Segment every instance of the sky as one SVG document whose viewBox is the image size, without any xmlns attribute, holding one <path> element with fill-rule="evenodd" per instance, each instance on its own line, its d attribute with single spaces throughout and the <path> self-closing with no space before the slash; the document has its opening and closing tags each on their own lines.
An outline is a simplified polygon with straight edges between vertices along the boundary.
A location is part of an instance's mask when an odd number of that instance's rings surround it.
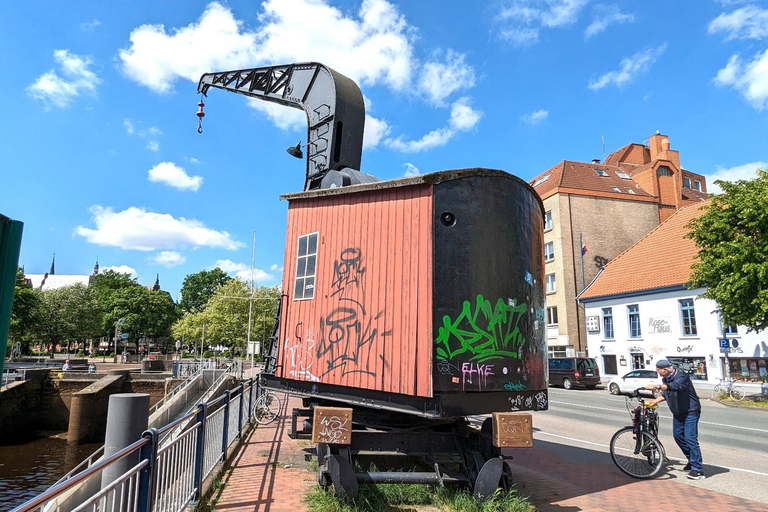
<svg viewBox="0 0 768 512">
<path fill-rule="evenodd" d="M 685 169 L 704 175 L 712 192 L 714 179 L 750 179 L 768 160 L 768 2 L 727 0 L 604 2 L 585 0 L 422 0 L 415 2 L 372 0 L 162 1 L 67 1 L 5 2 L 0 23 L 0 64 L 6 85 L 0 97 L 0 214 L 25 223 L 20 262 L 28 273 L 47 273 L 55 253 L 57 274 L 90 274 L 97 259 L 102 268 L 131 273 L 144 286 L 159 282 L 177 301 L 184 276 L 217 267 L 248 280 L 253 256 L 255 283 L 271 287 L 282 282 L 287 206 L 278 196 L 302 190 L 306 163 L 291 157 L 284 150 L 307 138 L 304 112 L 214 89 L 207 94 L 202 134 L 197 132 L 197 83 L 202 73 L 313 61 L 322 63 L 359 83 L 367 107 L 361 170 L 383 180 L 449 169 L 479 167 L 502 169 L 527 181 L 563 160 L 592 161 L 630 143 L 642 143 L 657 130 L 668 136 Z"/>
</svg>

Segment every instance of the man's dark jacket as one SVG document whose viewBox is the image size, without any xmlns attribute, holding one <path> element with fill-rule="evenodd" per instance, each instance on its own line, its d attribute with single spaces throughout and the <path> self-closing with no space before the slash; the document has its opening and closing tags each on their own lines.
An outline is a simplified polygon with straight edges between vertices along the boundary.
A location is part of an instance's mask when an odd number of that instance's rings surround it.
<svg viewBox="0 0 768 512">
<path fill-rule="evenodd" d="M 701 408 L 699 398 L 694 387 L 689 375 L 683 371 L 678 370 L 661 380 L 667 385 L 668 389 L 663 394 L 673 415 L 677 417 L 683 417 L 690 413 L 695 414 L 700 414 Z"/>
</svg>

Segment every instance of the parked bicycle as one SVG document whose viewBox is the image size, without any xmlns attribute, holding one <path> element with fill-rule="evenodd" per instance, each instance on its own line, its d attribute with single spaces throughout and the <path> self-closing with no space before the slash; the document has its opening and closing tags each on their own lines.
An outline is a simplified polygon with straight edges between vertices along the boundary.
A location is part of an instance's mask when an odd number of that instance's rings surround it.
<svg viewBox="0 0 768 512">
<path fill-rule="evenodd" d="M 639 479 L 648 479 L 657 476 L 661 471 L 666 460 L 665 449 L 658 438 L 659 418 L 657 410 L 657 404 L 652 404 L 647 400 L 640 396 L 639 392 L 646 388 L 638 388 L 625 398 L 627 406 L 634 425 L 625 427 L 616 432 L 610 441 L 610 452 L 612 460 L 621 471 L 631 477 Z"/>
<path fill-rule="evenodd" d="M 281 405 L 280 400 L 274 392 L 270 390 L 264 390 L 260 396 L 255 401 L 253 407 L 253 415 L 257 423 L 264 425 L 268 424 L 278 417 Z"/>
<path fill-rule="evenodd" d="M 712 398 L 715 399 L 729 397 L 737 401 L 741 401 L 745 396 L 745 392 L 741 387 L 734 385 L 734 380 L 729 378 L 730 379 L 718 379 L 718 382 L 713 389 Z"/>
</svg>

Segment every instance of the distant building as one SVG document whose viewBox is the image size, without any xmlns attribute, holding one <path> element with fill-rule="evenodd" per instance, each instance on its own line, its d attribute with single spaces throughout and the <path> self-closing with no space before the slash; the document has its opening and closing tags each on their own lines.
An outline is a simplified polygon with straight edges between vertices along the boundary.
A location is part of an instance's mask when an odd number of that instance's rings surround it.
<svg viewBox="0 0 768 512">
<path fill-rule="evenodd" d="M 565 160 L 536 177 L 530 183 L 542 199 L 545 207 L 544 253 L 546 264 L 545 284 L 547 296 L 548 347 L 550 356 L 564 356 L 587 353 L 584 310 L 577 305 L 576 297 L 605 264 L 617 256 L 683 206 L 698 203 L 707 197 L 705 177 L 681 168 L 678 151 L 670 150 L 668 137 L 657 133 L 650 138 L 647 145 L 631 143 L 612 153 L 601 163 L 598 159 L 588 163 Z"/>
<path fill-rule="evenodd" d="M 99 271 L 99 266 L 98 261 L 95 263 L 92 274 L 88 275 L 70 274 L 55 274 L 55 254 L 49 272 L 42 274 L 36 274 L 24 273 L 26 280 L 33 289 L 46 290 L 50 290 L 57 289 L 78 284 L 89 286 Z"/>
<path fill-rule="evenodd" d="M 609 377 L 648 367 L 654 368 L 656 360 L 666 359 L 691 374 L 693 379 L 714 383 L 725 375 L 741 381 L 768 383 L 768 347 L 763 334 L 748 333 L 744 326 L 722 326 L 717 304 L 712 300 L 699 297 L 706 289 L 688 289 L 685 285 L 690 279 L 692 264 L 696 261 L 698 250 L 693 240 L 685 238 L 688 222 L 704 213 L 700 206 L 692 205 L 680 210 L 604 267 L 593 282 L 580 294 L 579 299 L 585 308 L 588 352 L 597 359 L 603 375 Z M 727 339 L 730 347 L 726 366 L 726 354 L 721 350 L 720 339 Z"/>
</svg>

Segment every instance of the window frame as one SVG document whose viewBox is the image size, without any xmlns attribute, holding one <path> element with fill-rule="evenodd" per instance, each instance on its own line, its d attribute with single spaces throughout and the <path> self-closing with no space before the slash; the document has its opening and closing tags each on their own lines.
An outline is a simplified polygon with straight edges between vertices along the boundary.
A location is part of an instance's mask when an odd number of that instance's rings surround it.
<svg viewBox="0 0 768 512">
<path fill-rule="evenodd" d="M 556 293 L 557 290 L 556 285 L 556 280 L 555 273 L 549 273 L 551 274 L 546 274 L 545 278 L 546 288 L 546 294 Z M 552 285 L 550 290 L 550 276 L 551 278 L 551 283 Z"/>
<path fill-rule="evenodd" d="M 558 324 L 557 306 L 550 306 L 546 308 L 546 318 L 547 326 L 557 326 Z M 554 322 L 551 321 L 554 316 Z"/>
<path fill-rule="evenodd" d="M 678 300 L 680 316 L 680 331 L 682 337 L 698 337 L 695 312 L 695 307 L 693 298 L 684 298 Z"/>
<path fill-rule="evenodd" d="M 613 320 L 612 307 L 602 308 L 603 326 L 603 337 L 606 339 L 615 339 L 614 321 Z"/>
<path fill-rule="evenodd" d="M 689 177 L 685 177 L 683 178 L 684 182 L 684 188 L 691 189 L 691 181 Z"/>
<path fill-rule="evenodd" d="M 313 300 L 315 297 L 315 291 L 317 283 L 317 262 L 319 250 L 319 231 L 317 231 L 297 236 L 296 255 L 296 269 L 294 273 L 294 287 L 292 296 L 292 300 L 296 301 L 305 300 Z M 304 237 L 307 241 L 306 254 L 300 255 L 301 242 Z M 315 264 L 311 276 L 307 271 L 310 260 Z M 315 244 L 314 252 L 310 252 L 311 242 L 313 235 Z M 304 262 L 302 274 L 299 276 L 302 259 Z M 310 296 L 306 295 L 308 290 L 312 290 Z M 307 285 L 308 278 L 312 280 L 311 284 Z M 301 296 L 298 295 L 298 291 L 301 287 Z"/>
<path fill-rule="evenodd" d="M 636 339 L 641 338 L 642 334 L 639 311 L 639 304 L 632 304 L 627 306 L 628 334 L 628 338 Z"/>
<path fill-rule="evenodd" d="M 544 221 L 545 222 L 544 231 L 549 231 L 553 229 L 552 211 L 550 210 L 545 212 Z"/>
<path fill-rule="evenodd" d="M 694 180 L 694 190 L 701 192 L 702 187 L 701 186 L 701 181 L 699 180 Z"/>
<path fill-rule="evenodd" d="M 555 257 L 554 252 L 554 243 L 553 241 L 551 242 L 546 242 L 544 246 L 544 260 L 545 262 L 549 262 L 554 261 Z M 548 257 L 547 249 L 548 245 L 551 249 L 551 252 Z"/>
</svg>

